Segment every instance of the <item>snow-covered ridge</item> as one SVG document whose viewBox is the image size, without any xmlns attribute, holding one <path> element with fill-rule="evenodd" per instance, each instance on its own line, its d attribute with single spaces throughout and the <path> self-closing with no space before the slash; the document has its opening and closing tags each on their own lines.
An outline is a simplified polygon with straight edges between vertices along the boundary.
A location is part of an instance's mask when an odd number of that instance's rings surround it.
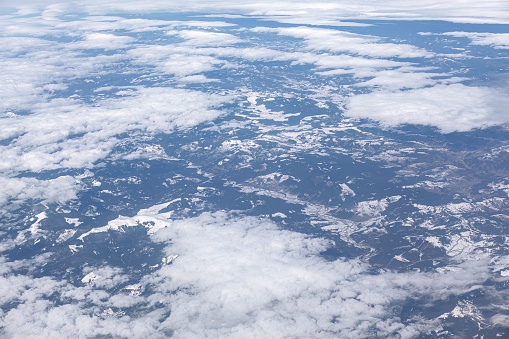
<svg viewBox="0 0 509 339">
<path fill-rule="evenodd" d="M 173 212 L 171 211 L 164 213 L 159 213 L 159 212 L 173 203 L 180 200 L 180 198 L 171 201 L 153 206 L 149 208 L 140 210 L 135 216 L 131 217 L 120 216 L 116 219 L 109 221 L 107 225 L 100 227 L 91 229 L 91 230 L 82 234 L 77 239 L 82 241 L 91 234 L 107 232 L 110 230 L 114 231 L 118 231 L 125 227 L 143 226 L 148 228 L 148 233 L 151 234 L 162 228 L 169 226 L 170 222 L 169 220 Z"/>
</svg>

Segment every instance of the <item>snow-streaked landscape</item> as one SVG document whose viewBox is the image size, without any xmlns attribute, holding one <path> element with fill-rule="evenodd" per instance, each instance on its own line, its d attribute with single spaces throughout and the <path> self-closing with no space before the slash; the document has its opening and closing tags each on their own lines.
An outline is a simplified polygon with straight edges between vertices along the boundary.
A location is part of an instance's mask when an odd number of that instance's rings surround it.
<svg viewBox="0 0 509 339">
<path fill-rule="evenodd" d="M 509 4 L 505 1 L 421 1 L 417 5 L 398 0 L 265 2 L 241 1 L 148 1 L 4 2 L 0 4 L 0 269 L 0 337 L 14 338 L 492 338 L 509 336 L 509 153 Z"/>
</svg>

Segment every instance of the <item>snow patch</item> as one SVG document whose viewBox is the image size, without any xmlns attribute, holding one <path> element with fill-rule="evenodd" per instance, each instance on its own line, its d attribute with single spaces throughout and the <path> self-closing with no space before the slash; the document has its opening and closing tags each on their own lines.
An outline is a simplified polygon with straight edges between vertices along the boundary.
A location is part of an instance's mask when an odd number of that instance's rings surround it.
<svg viewBox="0 0 509 339">
<path fill-rule="evenodd" d="M 67 229 L 62 233 L 60 234 L 56 241 L 57 245 L 58 244 L 65 242 L 71 238 L 73 237 L 77 230 Z"/>
<path fill-rule="evenodd" d="M 91 272 L 86 275 L 86 276 L 81 279 L 82 283 L 93 286 L 95 283 L 95 281 L 100 277 L 93 272 Z"/>
</svg>

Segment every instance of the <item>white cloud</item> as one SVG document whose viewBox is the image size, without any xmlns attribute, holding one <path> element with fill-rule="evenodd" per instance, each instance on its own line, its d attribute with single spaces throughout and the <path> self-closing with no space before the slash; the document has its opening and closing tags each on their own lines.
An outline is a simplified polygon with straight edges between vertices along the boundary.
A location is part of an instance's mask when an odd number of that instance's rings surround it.
<svg viewBox="0 0 509 339">
<path fill-rule="evenodd" d="M 252 29 L 255 32 L 277 32 L 278 34 L 305 39 L 307 46 L 310 50 L 323 51 L 325 50 L 336 53 L 346 52 L 361 55 L 373 57 L 398 57 L 403 58 L 430 57 L 434 54 L 423 49 L 407 44 L 383 43 L 381 38 L 372 36 L 356 34 L 337 30 L 300 26 L 302 27 L 280 28 L 269 28 L 259 27 Z"/>
<path fill-rule="evenodd" d="M 221 80 L 217 79 L 210 79 L 201 74 L 196 74 L 198 75 L 190 75 L 179 79 L 179 82 L 186 83 L 201 83 L 214 82 L 218 82 Z"/>
<path fill-rule="evenodd" d="M 403 324 L 393 308 L 411 298 L 425 298 L 427 305 L 475 289 L 489 277 L 489 268 L 484 259 L 469 260 L 436 273 L 373 273 L 370 266 L 358 260 L 326 260 L 319 254 L 333 244 L 329 240 L 309 237 L 301 233 L 282 230 L 270 221 L 253 217 L 235 216 L 222 212 L 181 220 L 167 220 L 171 214 L 158 212 L 166 207 L 167 203 L 151 207 L 141 212 L 146 220 L 163 221 L 166 226 L 152 234 L 152 240 L 166 244 L 165 255 L 179 255 L 171 263 L 142 278 L 138 289 L 151 292 L 140 295 L 132 294 L 129 289 L 118 289 L 129 280 L 121 269 L 109 266 L 89 267 L 83 270 L 84 283 L 77 287 L 56 278 L 35 278 L 15 274 L 10 271 L 25 266 L 33 269 L 51 259 L 47 255 L 36 260 L 17 262 L 3 262 L 3 275 L 0 279 L 2 305 L 10 303 L 11 307 L 4 310 L 0 322 L 6 337 L 39 337 L 43 338 L 109 335 L 136 338 L 175 336 L 189 338 L 236 338 L 259 337 L 327 338 L 342 337 L 398 336 L 410 338 L 434 328 L 433 319 L 412 319 Z M 136 311 L 131 317 L 123 312 L 133 307 Z"/>
<path fill-rule="evenodd" d="M 409 89 L 435 85 L 440 84 L 446 84 L 458 82 L 465 79 L 457 77 L 451 77 L 451 74 L 435 72 L 437 73 L 429 72 L 434 68 L 426 67 L 417 67 L 408 62 L 403 62 L 384 59 L 377 59 L 346 55 L 317 54 L 293 52 L 275 57 L 274 60 L 287 60 L 292 61 L 292 64 L 311 64 L 317 66 L 316 74 L 326 76 L 351 75 L 358 80 L 352 86 L 359 87 L 369 87 L 373 89 L 385 89 L 393 91 L 404 89 Z"/>
<path fill-rule="evenodd" d="M 482 33 L 460 32 L 449 32 L 442 34 L 457 37 L 466 37 L 470 39 L 472 45 L 480 45 L 491 46 L 498 49 L 509 49 L 509 33 Z"/>
<path fill-rule="evenodd" d="M 430 57 L 434 54 L 407 44 L 388 44 L 383 42 L 378 37 L 355 34 L 329 29 L 303 27 L 285 28 L 274 28 L 258 27 L 251 30 L 255 32 L 262 33 L 278 32 L 278 34 L 286 35 L 304 39 L 307 45 L 306 49 L 319 52 L 315 53 L 290 52 L 276 57 L 273 60 L 291 60 L 293 64 L 312 64 L 317 66 L 317 75 L 332 76 L 352 74 L 356 79 L 367 79 L 363 81 L 360 80 L 352 85 L 359 87 L 369 87 L 381 89 L 395 90 L 406 89 L 458 82 L 462 79 L 446 73 L 428 72 L 434 69 L 430 67 L 418 67 L 409 62 L 395 61 L 387 58 L 400 57 L 398 58 Z M 354 55 L 342 54 L 349 53 Z"/>
<path fill-rule="evenodd" d="M 321 16 L 316 16 L 312 14 L 308 14 L 304 11 L 298 12 L 286 12 L 282 12 L 270 13 L 264 13 L 265 19 L 263 16 L 261 20 L 274 21 L 287 24 L 292 24 L 312 26 L 321 26 L 344 27 L 365 27 L 370 26 L 370 24 L 364 23 L 360 23 L 348 21 L 342 21 L 337 19 L 334 15 L 329 15 L 323 12 Z"/>
<path fill-rule="evenodd" d="M 368 76 L 374 73 L 370 73 L 366 74 L 366 72 L 373 72 L 378 69 L 407 66 L 411 64 L 404 62 L 400 62 L 383 59 L 374 59 L 344 55 L 317 54 L 307 53 L 295 53 L 288 56 L 296 59 L 295 63 L 307 63 L 316 65 L 320 69 L 334 69 L 329 71 L 323 71 L 318 74 L 331 75 L 338 71 L 342 74 L 347 73 L 354 73 L 359 72 L 360 76 Z"/>
<path fill-rule="evenodd" d="M 107 300 L 109 295 L 101 290 L 93 290 L 82 288 L 76 288 L 71 285 L 48 278 L 31 279 L 27 278 L 25 282 L 24 290 L 20 291 L 20 298 L 23 302 L 17 307 L 6 312 L 0 324 L 3 328 L 2 335 L 8 338 L 41 338 L 48 339 L 57 337 L 66 338 L 80 338 L 111 335 L 115 337 L 146 338 L 161 338 L 165 336 L 155 330 L 157 323 L 153 318 L 132 318 L 115 313 L 106 306 L 98 306 L 102 300 Z M 49 300 L 49 296 L 62 293 L 62 300 L 73 301 L 59 305 L 56 305 Z M 4 284 L 13 284 L 17 286 L 22 286 L 20 282 L 11 278 Z M 83 299 L 79 297 L 78 293 L 82 293 Z M 86 306 L 90 303 L 94 306 Z"/>
<path fill-rule="evenodd" d="M 400 0 L 388 0 L 376 1 L 368 0 L 339 2 L 331 0 L 323 0 L 315 2 L 305 0 L 294 2 L 254 2 L 248 1 L 239 3 L 236 7 L 243 12 L 247 12 L 252 15 L 266 16 L 275 21 L 285 22 L 289 19 L 298 20 L 304 18 L 315 18 L 319 20 L 325 18 L 332 18 L 336 20 L 354 19 L 365 20 L 439 20 L 468 23 L 506 23 L 509 18 L 507 1 L 501 0 L 491 0 L 482 4 L 474 0 L 455 0 L 451 1 L 439 0 L 424 0 L 417 3 Z M 281 13 L 280 11 L 286 11 L 291 8 L 292 12 Z M 274 16 L 278 12 L 284 15 Z"/>
<path fill-rule="evenodd" d="M 104 266 L 100 267 L 85 267 L 83 270 L 83 274 L 92 275 L 94 278 L 89 280 L 83 279 L 82 281 L 89 284 L 100 288 L 107 289 L 111 289 L 123 283 L 125 283 L 129 280 L 128 276 L 124 274 L 120 268 L 108 266 Z"/>
<path fill-rule="evenodd" d="M 224 49 L 216 46 L 229 46 L 243 41 L 232 34 L 205 31 L 185 30 L 174 30 L 165 32 L 169 35 L 177 36 L 183 39 L 181 43 L 173 45 L 156 45 L 142 46 L 128 50 L 128 55 L 134 58 L 133 63 L 141 65 L 150 65 L 155 66 L 156 70 L 163 73 L 174 75 L 185 79 L 179 79 L 180 82 L 206 82 L 206 78 L 202 77 L 188 77 L 203 72 L 211 71 L 229 64 L 225 61 L 217 58 L 213 56 L 215 51 L 220 51 Z M 213 49 L 203 47 L 214 47 Z"/>
<path fill-rule="evenodd" d="M 126 57 L 119 54 L 105 56 L 101 55 L 86 57 L 71 49 L 65 44 L 34 38 L 23 38 L 18 42 L 7 39 L 8 51 L 0 55 L 0 66 L 2 70 L 0 77 L 0 112 L 7 112 L 11 110 L 30 110 L 34 104 L 45 102 L 54 91 L 66 89 L 69 80 L 88 77 L 92 74 L 97 74 L 106 66 L 110 66 Z M 12 51 L 17 51 L 20 55 Z"/>
<path fill-rule="evenodd" d="M 71 9 L 65 3 L 54 6 L 44 7 L 44 13 L 26 18 L 9 16 L 0 30 L 4 35 L 0 49 L 0 65 L 3 71 L 0 75 L 0 109 L 2 115 L 0 137 L 4 142 L 0 149 L 1 154 L 0 169 L 3 173 L 2 179 L 8 188 L 0 198 L 0 203 L 21 203 L 30 197 L 22 191 L 34 193 L 34 199 L 63 202 L 67 198 L 74 198 L 77 186 L 63 185 L 60 191 L 49 182 L 15 178 L 20 171 L 33 171 L 38 172 L 55 169 L 91 167 L 98 159 L 104 159 L 119 142 L 116 135 L 137 130 L 149 134 L 193 126 L 202 122 L 216 119 L 222 112 L 212 109 L 227 101 L 228 97 L 168 88 L 138 88 L 129 95 L 96 101 L 92 104 L 86 104 L 76 95 L 60 99 L 58 91 L 63 91 L 77 79 L 94 83 L 95 76 L 109 73 L 111 67 L 136 54 L 115 54 L 90 56 L 81 53 L 80 49 L 92 49 L 113 50 L 121 48 L 131 48 L 135 39 L 114 31 L 124 29 L 133 31 L 166 29 L 180 26 L 207 28 L 229 27 L 235 25 L 216 21 L 174 21 L 139 19 L 126 19 L 115 16 L 90 16 L 69 21 L 59 20 L 57 16 Z M 200 55 L 173 52 L 153 61 L 159 71 L 181 77 L 181 83 L 193 83 L 213 81 L 197 73 L 213 70 L 226 63 L 210 55 Z M 191 51 L 198 45 L 211 41 L 215 44 L 230 44 L 240 41 L 232 35 L 205 31 L 181 31 L 182 36 L 188 43 L 187 52 Z M 71 42 L 49 39 L 45 36 L 54 36 L 82 40 Z M 51 191 L 43 192 L 44 188 L 62 193 L 59 198 L 53 197 Z M 134 69 L 148 60 L 140 57 L 139 64 L 134 63 Z M 57 99 L 51 99 L 56 92 Z"/>
<path fill-rule="evenodd" d="M 144 278 L 144 284 L 149 284 L 158 292 L 149 300 L 162 301 L 170 307 L 172 313 L 162 326 L 175 331 L 175 336 L 190 338 L 217 337 L 230 338 L 253 337 L 277 337 L 312 338 L 390 336 L 411 337 L 427 327 L 420 323 L 402 324 L 397 316 L 392 314 L 391 305 L 412 297 L 425 296 L 436 300 L 467 290 L 488 277 L 480 262 L 461 265 L 455 270 L 444 274 L 410 273 L 386 273 L 370 275 L 368 266 L 358 261 L 326 261 L 318 254 L 331 244 L 325 239 L 308 238 L 302 234 L 278 229 L 272 222 L 255 218 L 233 218 L 222 212 L 173 222 L 153 235 L 154 240 L 168 243 L 166 255 L 179 255 L 171 264 L 162 268 L 155 274 Z"/>
<path fill-rule="evenodd" d="M 46 60 L 36 60 L 36 58 L 7 58 L 0 60 L 0 65 L 3 71 L 0 75 L 0 109 L 4 112 L 8 110 L 14 110 L 25 109 L 47 95 L 42 87 L 49 81 L 51 75 L 61 71 L 61 67 L 45 63 Z"/>
<path fill-rule="evenodd" d="M 22 203 L 31 199 L 41 201 L 45 203 L 52 203 L 56 202 L 61 203 L 74 199 L 81 186 L 78 180 L 70 176 L 62 176 L 54 179 L 46 180 L 40 180 L 33 178 L 18 178 L 0 177 L 0 186 L 2 189 L 0 192 L 0 206 L 4 207 L 8 204 L 12 207 L 16 208 Z M 0 209 L 0 215 L 6 211 Z"/>
<path fill-rule="evenodd" d="M 125 18 L 108 14 L 109 15 L 92 15 L 78 20 L 66 21 L 62 21 L 55 24 L 56 29 L 69 32 L 97 32 L 121 30 L 126 30 L 132 32 L 161 31 L 171 29 L 178 27 L 195 27 L 207 29 L 236 26 L 235 24 L 218 21 L 198 21 L 192 20 L 186 21 L 166 20 L 135 18 Z"/>
<path fill-rule="evenodd" d="M 0 146 L 3 157 L 0 161 L 0 169 L 10 172 L 24 170 L 39 171 L 61 168 L 77 168 L 93 166 L 94 162 L 107 156 L 118 142 L 116 136 L 122 133 L 138 130 L 150 134 L 160 132 L 168 132 L 177 128 L 185 128 L 217 118 L 222 112 L 211 108 L 219 106 L 229 99 L 229 97 L 173 88 L 155 87 L 151 88 L 140 88 L 131 96 L 120 98 L 105 99 L 92 107 L 77 101 L 62 99 L 56 99 L 44 104 L 39 104 L 31 115 L 0 120 L 2 139 L 15 138 L 8 146 Z"/>
<path fill-rule="evenodd" d="M 91 14 L 104 14 L 129 12 L 142 13 L 162 11 L 192 11 L 204 13 L 214 13 L 247 14 L 259 16 L 265 16 L 275 21 L 325 24 L 336 23 L 340 20 L 356 19 L 363 20 L 375 19 L 388 20 L 444 20 L 453 22 L 476 23 L 506 23 L 509 18 L 509 6 L 505 0 L 492 0 L 480 2 L 475 0 L 424 0 L 417 3 L 400 0 L 388 0 L 374 1 L 370 0 L 348 1 L 320 0 L 319 2 L 307 0 L 302 1 L 282 1 L 278 2 L 268 1 L 226 1 L 196 0 L 191 3 L 187 1 L 174 1 L 170 3 L 164 0 L 138 1 L 126 1 L 120 0 L 75 2 L 71 4 L 56 0 L 23 0 L 15 1 L 10 0 L 2 2 L 2 6 L 17 7 L 28 13 L 32 13 L 48 4 L 57 3 L 58 7 L 51 8 L 46 15 L 48 17 L 64 8 L 76 10 L 83 10 Z"/>
<path fill-rule="evenodd" d="M 507 328 L 509 325 L 509 316 L 504 314 L 496 314 L 489 320 L 496 325 L 501 326 Z"/>
<path fill-rule="evenodd" d="M 86 49 L 98 49 L 111 50 L 125 48 L 136 39 L 126 36 L 120 36 L 111 34 L 99 33 L 90 33 L 85 35 L 83 40 L 78 42 L 72 43 L 66 46 L 69 48 Z"/>
<path fill-rule="evenodd" d="M 180 89 L 155 87 L 153 88 L 140 88 L 130 96 L 107 99 L 90 106 L 76 100 L 56 99 L 33 107 L 34 111 L 31 115 L 0 119 L 0 137 L 5 140 L 13 139 L 6 145 L 0 146 L 0 170 L 5 174 L 0 180 L 5 188 L 0 195 L 0 206 L 9 203 L 14 206 L 30 199 L 38 199 L 48 202 L 63 202 L 75 198 L 79 186 L 73 178 L 66 176 L 51 180 L 39 180 L 27 178 L 14 178 L 18 173 L 24 171 L 38 172 L 57 169 L 74 168 L 90 168 L 98 161 L 107 157 L 119 142 L 118 135 L 135 131 L 144 133 L 149 136 L 161 132 L 167 133 L 178 128 L 187 128 L 217 118 L 223 111 L 213 109 L 229 101 L 230 97 Z"/>
<path fill-rule="evenodd" d="M 397 126 L 403 124 L 417 124 L 435 126 L 445 133 L 457 131 L 462 132 L 477 128 L 484 128 L 509 122 L 509 118 L 505 109 L 509 104 L 509 97 L 503 90 L 484 87 L 471 87 L 460 84 L 451 84 L 398 92 L 380 91 L 355 96 L 349 99 L 346 108 L 345 115 L 355 118 L 365 118 L 378 121 L 385 126 Z"/>
<path fill-rule="evenodd" d="M 372 77 L 371 79 L 364 81 L 357 82 L 354 86 L 361 87 L 381 88 L 393 91 L 404 89 L 411 89 L 418 88 L 440 84 L 445 84 L 458 82 L 464 79 L 456 77 L 451 77 L 450 74 L 425 72 L 426 68 L 410 67 L 401 67 L 397 69 L 372 70 L 356 70 L 353 75 L 357 78 L 367 78 Z M 443 78 L 441 79 L 433 79 L 435 78 Z"/>
<path fill-rule="evenodd" d="M 169 74 L 173 74 L 177 76 L 182 76 L 182 77 L 199 73 L 216 70 L 217 65 L 225 64 L 224 62 L 216 58 L 208 56 L 197 55 L 172 54 L 165 60 L 156 67 L 163 72 Z"/>
<path fill-rule="evenodd" d="M 215 47 L 236 44 L 242 42 L 241 39 L 233 35 L 225 33 L 210 32 L 206 31 L 201 31 L 184 30 L 180 31 L 168 31 L 167 34 L 170 35 L 177 35 L 185 40 L 184 45 L 195 46 L 197 47 L 202 46 L 211 46 Z"/>
<path fill-rule="evenodd" d="M 128 51 L 128 55 L 133 58 L 133 63 L 145 66 L 149 65 L 154 66 L 159 73 L 171 74 L 180 77 L 184 77 L 204 72 L 212 71 L 226 64 L 227 62 L 206 54 L 211 54 L 210 52 L 206 53 L 201 53 L 193 48 L 180 48 L 173 45 L 166 45 L 164 46 L 144 46 L 132 49 Z"/>
<path fill-rule="evenodd" d="M 54 46 L 56 44 L 47 40 L 35 37 L 26 37 L 20 36 L 16 37 L 8 36 L 6 37 L 0 37 L 0 50 L 2 57 L 16 57 L 20 53 L 24 53 L 29 52 L 35 48 L 39 50 Z"/>
</svg>

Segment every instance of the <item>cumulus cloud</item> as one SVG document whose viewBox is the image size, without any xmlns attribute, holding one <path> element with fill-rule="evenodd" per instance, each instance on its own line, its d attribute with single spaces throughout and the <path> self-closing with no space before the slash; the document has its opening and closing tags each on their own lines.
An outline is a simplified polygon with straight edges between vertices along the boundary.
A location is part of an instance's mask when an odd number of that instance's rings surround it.
<svg viewBox="0 0 509 339">
<path fill-rule="evenodd" d="M 484 87 L 472 87 L 459 84 L 450 84 L 398 92 L 384 91 L 377 91 L 372 93 L 359 95 L 350 98 L 346 107 L 345 115 L 356 118 L 365 118 L 378 121 L 385 126 L 397 126 L 403 124 L 416 124 L 434 126 L 446 133 L 457 131 L 462 132 L 477 128 L 484 128 L 509 122 L 509 117 L 505 109 L 509 104 L 509 97 L 503 90 Z"/>
<path fill-rule="evenodd" d="M 169 20 L 150 19 L 138 18 L 126 18 L 119 16 L 114 16 L 109 13 L 106 15 L 92 15 L 72 21 L 61 21 L 55 24 L 56 29 L 63 30 L 81 32 L 130 31 L 129 32 L 165 31 L 174 29 L 178 27 L 189 27 L 206 29 L 237 26 L 235 24 L 218 21 L 201 21 L 191 20 L 187 21 Z"/>
<path fill-rule="evenodd" d="M 61 168 L 77 168 L 93 166 L 94 162 L 107 156 L 118 142 L 117 135 L 131 131 L 142 131 L 148 133 L 167 132 L 177 128 L 184 128 L 217 118 L 222 112 L 212 108 L 219 106 L 229 99 L 229 97 L 173 88 L 155 87 L 151 88 L 140 88 L 131 95 L 119 98 L 105 99 L 97 105 L 90 106 L 74 100 L 56 99 L 44 104 L 39 104 L 32 115 L 0 120 L 1 130 L 0 135 L 2 139 L 16 138 L 7 146 L 0 146 L 3 157 L 0 163 L 0 168 L 4 171 L 19 171 L 23 170 L 40 171 Z"/>
<path fill-rule="evenodd" d="M 201 74 L 197 74 L 195 75 L 190 75 L 179 79 L 179 82 L 184 83 L 198 83 L 217 82 L 221 80 L 216 79 L 210 79 Z"/>
<path fill-rule="evenodd" d="M 120 268 L 108 266 L 103 266 L 101 267 L 85 267 L 83 270 L 83 274 L 87 274 L 80 280 L 85 284 L 105 289 L 111 289 L 129 280 L 128 276 L 123 274 L 122 270 Z"/>
<path fill-rule="evenodd" d="M 426 68 L 410 67 L 401 67 L 397 69 L 392 69 L 372 70 L 368 69 L 358 70 L 354 70 L 353 74 L 357 78 L 371 78 L 368 80 L 356 82 L 355 87 L 360 87 L 381 88 L 393 91 L 404 89 L 411 89 L 418 88 L 440 84 L 447 84 L 461 81 L 462 79 L 458 77 L 451 77 L 450 74 L 440 73 L 425 72 Z"/>
<path fill-rule="evenodd" d="M 164 30 L 185 27 L 206 29 L 235 26 L 224 22 L 192 20 L 188 22 L 141 19 L 128 19 L 116 16 L 89 16 L 69 21 L 58 19 L 59 15 L 66 13 L 70 8 L 63 4 L 31 8 L 34 14 L 28 19 L 14 15 L 6 18 L 7 24 L 0 29 L 4 35 L 0 49 L 0 61 L 3 71 L 0 77 L 0 98 L 1 152 L 0 168 L 6 189 L 0 199 L 2 205 L 9 203 L 14 207 L 31 198 L 47 202 L 62 202 L 74 198 L 79 186 L 75 184 L 68 184 L 68 178 L 49 181 L 15 178 L 22 171 L 40 172 L 57 169 L 90 167 L 100 159 L 104 159 L 119 142 L 118 135 L 135 131 L 151 134 L 159 132 L 169 132 L 176 128 L 185 128 L 217 118 L 222 112 L 214 109 L 230 99 L 229 97 L 162 87 L 152 88 L 130 87 L 131 92 L 118 92 L 117 97 L 86 103 L 76 95 L 62 97 L 59 92 L 66 91 L 70 82 L 95 83 L 87 78 L 110 73 L 110 68 L 136 54 L 112 54 L 112 50 L 133 48 L 135 39 L 126 35 L 125 31 Z M 224 66 L 225 62 L 209 55 L 172 52 L 152 61 L 160 72 L 180 77 L 180 84 L 212 82 L 200 73 Z M 186 44 L 188 51 L 201 46 L 234 44 L 241 40 L 232 35 L 224 33 L 186 30 L 179 33 Z M 151 65 L 146 57 L 133 62 L 132 67 Z M 67 42 L 48 38 L 48 36 L 70 36 L 75 41 Z M 82 53 L 89 48 L 102 50 L 93 56 Z M 23 13 L 33 13 L 26 8 Z"/>
<path fill-rule="evenodd" d="M 95 290 L 88 287 L 84 288 L 77 288 L 65 282 L 46 277 L 42 278 L 31 278 L 24 276 L 12 276 L 0 282 L 4 286 L 18 286 L 16 301 L 23 301 L 20 305 L 4 313 L 0 323 L 2 336 L 9 338 L 51 338 L 60 337 L 67 338 L 74 337 L 81 338 L 99 336 L 106 336 L 140 338 L 152 337 L 161 338 L 166 337 L 155 330 L 156 322 L 151 317 L 133 318 L 115 312 L 109 307 L 102 305 L 101 300 L 108 300 L 109 294 L 103 290 Z M 48 300 L 53 295 L 54 301 Z M 63 300 L 68 301 L 62 305 Z M 60 304 L 54 304 L 58 300 Z"/>
<path fill-rule="evenodd" d="M 61 91 L 66 89 L 70 81 L 80 78 L 85 78 L 100 71 L 104 68 L 115 64 L 126 57 L 118 54 L 90 56 L 85 57 L 67 44 L 31 37 L 17 38 L 11 39 L 5 39 L 6 45 L 0 56 L 0 66 L 3 70 L 0 76 L 0 115 L 9 112 L 30 111 L 33 105 L 39 103 L 47 101 L 55 91 Z"/>
<path fill-rule="evenodd" d="M 471 39 L 471 44 L 477 45 L 491 46 L 498 49 L 509 49 L 509 33 L 483 33 L 461 32 L 450 32 L 442 34 L 457 37 L 465 37 Z"/>
<path fill-rule="evenodd" d="M 349 33 L 340 30 L 309 27 L 275 28 L 256 27 L 250 31 L 264 34 L 275 32 L 279 34 L 304 39 L 307 52 L 293 52 L 277 58 L 281 60 L 285 59 L 292 60 L 292 64 L 312 64 L 317 66 L 317 74 L 325 76 L 352 75 L 359 80 L 353 86 L 393 90 L 391 91 L 458 82 L 463 79 L 445 73 L 429 72 L 435 70 L 431 67 L 418 67 L 409 62 L 392 60 L 396 58 L 414 58 L 418 57 L 429 58 L 435 54 L 408 44 L 386 43 L 379 37 Z M 363 81 L 359 79 L 367 79 Z"/>
<path fill-rule="evenodd" d="M 203 31 L 181 30 L 183 31 L 168 31 L 167 34 L 170 35 L 177 35 L 185 40 L 183 43 L 184 45 L 199 46 L 217 46 L 237 44 L 243 41 L 241 39 L 231 34 Z"/>
<path fill-rule="evenodd" d="M 187 30 L 172 30 L 166 32 L 167 35 L 176 36 L 182 39 L 181 43 L 168 45 L 157 45 L 141 46 L 132 49 L 127 53 L 134 59 L 133 62 L 142 66 L 150 65 L 154 66 L 158 72 L 174 75 L 181 78 L 179 81 L 188 83 L 197 82 L 207 82 L 205 76 L 197 77 L 198 73 L 208 72 L 229 64 L 224 60 L 217 58 L 214 54 L 219 54 L 219 56 L 228 56 L 228 53 L 215 53 L 224 49 L 217 46 L 228 46 L 240 43 L 241 39 L 231 34 L 205 31 Z"/>
<path fill-rule="evenodd" d="M 63 202 L 75 198 L 80 187 L 73 178 L 66 176 L 51 180 L 38 180 L 31 178 L 16 178 L 17 174 L 23 171 L 43 172 L 47 170 L 92 167 L 98 161 L 106 158 L 120 141 L 119 134 L 138 131 L 150 135 L 160 132 L 167 133 L 179 128 L 187 128 L 216 118 L 224 112 L 215 109 L 230 99 L 226 96 L 209 94 L 178 89 L 155 87 L 153 88 L 141 88 L 124 97 L 105 99 L 98 104 L 91 106 L 77 100 L 57 99 L 35 106 L 32 114 L 0 119 L 0 137 L 7 142 L 0 147 L 1 158 L 0 169 L 4 174 L 0 179 L 5 188 L 0 195 L 0 206 L 9 203 L 14 206 L 30 199 L 39 199 L 46 202 Z M 197 81 L 204 79 L 193 79 Z"/>
<path fill-rule="evenodd" d="M 145 67 L 148 65 L 155 67 L 156 73 L 170 74 L 179 77 L 184 77 L 200 73 L 212 71 L 226 64 L 225 61 L 210 55 L 212 51 L 202 51 L 191 48 L 179 48 L 174 45 L 169 45 L 165 46 L 143 46 L 132 49 L 127 54 L 133 58 L 133 63 Z"/>
<path fill-rule="evenodd" d="M 449 295 L 469 290 L 488 276 L 482 263 L 476 262 L 458 266 L 456 271 L 445 273 L 415 273 L 397 274 L 389 272 L 371 275 L 369 266 L 356 260 L 325 261 L 319 253 L 331 245 L 330 241 L 318 238 L 309 238 L 300 233 L 281 230 L 267 220 L 244 217 L 233 217 L 220 212 L 213 214 L 204 214 L 197 218 L 173 221 L 168 227 L 155 232 L 152 239 L 168 243 L 165 254 L 178 256 L 171 264 L 162 268 L 154 274 L 142 280 L 157 292 L 148 299 L 163 302 L 171 308 L 171 314 L 161 325 L 175 332 L 175 336 L 191 338 L 218 337 L 229 338 L 252 337 L 276 337 L 313 338 L 388 336 L 412 337 L 428 328 L 421 322 L 403 324 L 393 312 L 392 305 L 407 299 L 425 296 L 434 299 L 445 298 Z"/>
<path fill-rule="evenodd" d="M 432 319 L 412 319 L 404 322 L 398 317 L 397 305 L 411 299 L 425 298 L 427 304 L 475 289 L 489 276 L 488 264 L 482 259 L 472 260 L 440 273 L 399 273 L 383 272 L 374 274 L 372 268 L 358 260 L 343 260 L 328 261 L 319 254 L 332 245 L 331 241 L 279 229 L 273 222 L 263 219 L 219 212 L 181 220 L 167 220 L 167 227 L 161 228 L 152 234 L 152 240 L 166 244 L 165 253 L 173 258 L 172 262 L 143 277 L 137 286 L 121 288 L 129 280 L 119 268 L 107 266 L 84 269 L 82 282 L 75 286 L 57 278 L 21 276 L 5 270 L 0 282 L 0 286 L 16 286 L 16 289 L 3 288 L 2 305 L 11 304 L 3 312 L 0 324 L 6 337 L 71 337 L 107 335 L 137 338 L 174 336 L 189 338 L 245 338 L 274 337 L 313 338 L 397 336 L 411 338 L 434 328 Z M 146 216 L 159 220 L 162 216 L 157 213 L 165 206 L 159 205 L 145 211 Z M 147 292 L 140 295 L 128 294 L 133 287 Z"/>
<path fill-rule="evenodd" d="M 125 312 L 112 310 L 121 307 L 131 307 L 144 301 L 136 296 L 128 295 L 122 290 L 117 293 L 108 292 L 125 282 L 127 278 L 119 268 L 104 266 L 93 269 L 89 267 L 84 269 L 84 273 L 97 273 L 96 283 L 92 284 L 82 283 L 76 286 L 66 281 L 51 277 L 33 278 L 30 272 L 36 268 L 46 264 L 52 258 L 50 253 L 28 260 L 8 261 L 0 257 L 1 268 L 0 285 L 1 290 L 0 301 L 2 308 L 0 312 L 0 335 L 4 338 L 53 338 L 57 337 L 68 338 L 74 337 L 81 338 L 97 336 L 105 336 L 143 338 L 163 338 L 168 336 L 157 331 L 159 314 L 153 314 L 146 312 L 145 316 L 137 318 L 126 317 Z M 29 268 L 28 273 L 19 274 L 15 271 Z"/>
<path fill-rule="evenodd" d="M 165 73 L 183 77 L 195 74 L 214 70 L 219 65 L 224 64 L 224 62 L 216 58 L 210 56 L 196 55 L 172 54 L 168 59 L 161 63 L 157 65 L 158 69 Z"/>
<path fill-rule="evenodd" d="M 344 52 L 373 57 L 398 57 L 402 58 L 431 57 L 433 54 L 423 49 L 407 44 L 397 44 L 384 42 L 378 37 L 351 33 L 338 30 L 318 28 L 301 26 L 302 27 L 280 28 L 266 28 L 258 27 L 252 30 L 258 32 L 275 32 L 282 35 L 305 39 L 307 46 L 310 50 L 322 51 L 324 50 L 337 53 Z"/>
<path fill-rule="evenodd" d="M 83 40 L 68 45 L 69 48 L 88 49 L 98 49 L 111 50 L 125 48 L 136 39 L 126 36 L 120 36 L 111 34 L 99 33 L 90 33 L 85 35 Z"/>
<path fill-rule="evenodd" d="M 18 178 L 0 177 L 0 185 L 2 189 L 0 192 L 0 206 L 4 207 L 9 204 L 11 208 L 19 207 L 20 204 L 29 200 L 40 201 L 47 203 L 62 203 L 76 198 L 81 186 L 78 180 L 70 176 L 62 176 L 54 179 L 46 180 L 40 180 L 33 178 Z M 0 208 L 0 215 L 6 211 Z"/>
<path fill-rule="evenodd" d="M 375 71 L 385 68 L 409 66 L 408 63 L 384 59 L 374 59 L 345 55 L 314 54 L 312 53 L 295 53 L 291 56 L 296 59 L 294 63 L 297 64 L 301 63 L 303 64 L 307 63 L 316 65 L 320 70 L 325 69 L 333 69 L 326 71 L 320 71 L 319 74 L 326 75 L 330 75 L 352 73 L 356 74 L 358 71 L 361 77 L 366 76 L 373 75 Z"/>
</svg>

